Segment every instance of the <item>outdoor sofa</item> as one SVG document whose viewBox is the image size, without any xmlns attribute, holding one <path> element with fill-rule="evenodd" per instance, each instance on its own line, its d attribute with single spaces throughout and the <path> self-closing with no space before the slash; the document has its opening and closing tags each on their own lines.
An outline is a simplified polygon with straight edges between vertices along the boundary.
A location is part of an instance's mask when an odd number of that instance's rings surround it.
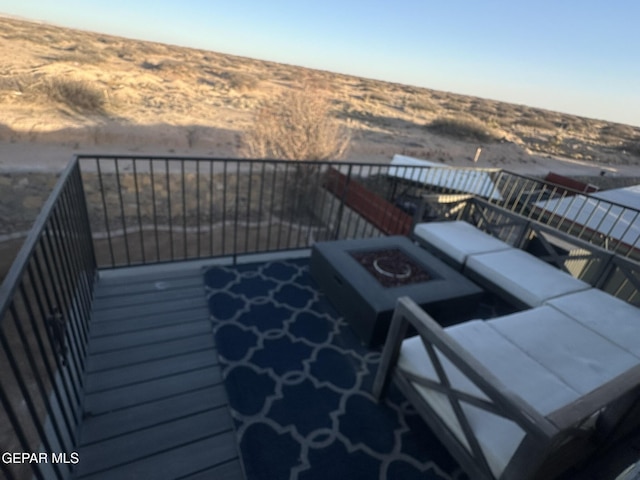
<svg viewBox="0 0 640 480">
<path fill-rule="evenodd" d="M 484 283 L 508 293 L 522 305 L 525 310 L 489 320 L 478 319 L 443 328 L 407 296 L 398 301 L 374 386 L 374 394 L 378 399 L 384 394 L 387 384 L 393 379 L 429 425 L 472 478 L 487 479 L 508 479 L 551 478 L 613 442 L 639 425 L 640 365 L 640 309 L 589 285 L 521 250 L 500 241 L 462 222 L 432 223 L 430 228 L 416 227 L 414 233 L 422 236 L 420 242 Z M 417 336 L 405 338 L 410 324 L 418 332 Z M 465 232 L 464 237 L 451 237 L 451 232 Z M 438 237 L 450 236 L 450 241 L 433 240 Z"/>
</svg>

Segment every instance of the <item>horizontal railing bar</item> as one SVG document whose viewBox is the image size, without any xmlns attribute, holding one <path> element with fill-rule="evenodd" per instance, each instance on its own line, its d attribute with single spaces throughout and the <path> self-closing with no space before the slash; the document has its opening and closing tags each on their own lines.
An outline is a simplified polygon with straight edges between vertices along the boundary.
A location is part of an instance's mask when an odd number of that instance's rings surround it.
<svg viewBox="0 0 640 480">
<path fill-rule="evenodd" d="M 75 158 L 82 161 L 87 160 L 105 159 L 112 160 L 128 160 L 135 161 L 139 160 L 152 161 L 170 161 L 180 162 L 182 161 L 212 163 L 236 163 L 241 164 L 258 163 L 262 163 L 282 165 L 312 165 L 327 166 L 325 165 L 347 167 L 357 165 L 387 168 L 409 168 L 418 170 L 425 169 L 470 170 L 479 171 L 498 172 L 503 170 L 496 167 L 488 167 L 478 168 L 451 166 L 434 167 L 430 166 L 402 165 L 395 165 L 372 162 L 355 162 L 336 160 L 289 160 L 265 158 L 264 159 L 248 158 L 211 157 L 201 156 L 189 156 L 171 155 L 167 156 L 131 155 L 116 155 L 76 154 Z"/>
</svg>

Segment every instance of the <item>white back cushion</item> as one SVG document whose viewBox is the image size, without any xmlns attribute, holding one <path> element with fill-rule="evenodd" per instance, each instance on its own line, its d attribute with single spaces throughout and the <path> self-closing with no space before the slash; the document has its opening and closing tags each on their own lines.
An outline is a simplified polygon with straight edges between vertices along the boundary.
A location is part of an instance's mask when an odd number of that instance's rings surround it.
<svg viewBox="0 0 640 480">
<path fill-rule="evenodd" d="M 451 221 L 449 222 L 434 222 L 417 224 L 414 229 L 414 235 L 425 242 L 446 255 L 459 265 L 463 265 L 469 255 L 511 249 L 512 247 L 498 239 L 480 230 L 465 221 Z"/>
<path fill-rule="evenodd" d="M 589 285 L 550 265 L 530 254 L 518 249 L 512 249 L 503 251 L 472 255 L 467 260 L 465 270 L 469 270 L 482 277 L 526 304 L 533 307 L 542 305 L 545 301 L 558 296 L 588 289 Z"/>
<path fill-rule="evenodd" d="M 594 289 L 584 291 L 566 295 L 549 300 L 547 304 L 569 316 L 583 325 L 618 345 L 640 359 L 640 309 L 600 290 Z"/>
<path fill-rule="evenodd" d="M 530 357 L 553 373 L 574 390 L 582 394 L 588 393 L 636 365 L 640 364 L 640 359 L 572 318 L 549 306 L 537 308 L 489 320 L 488 323 Z"/>
</svg>

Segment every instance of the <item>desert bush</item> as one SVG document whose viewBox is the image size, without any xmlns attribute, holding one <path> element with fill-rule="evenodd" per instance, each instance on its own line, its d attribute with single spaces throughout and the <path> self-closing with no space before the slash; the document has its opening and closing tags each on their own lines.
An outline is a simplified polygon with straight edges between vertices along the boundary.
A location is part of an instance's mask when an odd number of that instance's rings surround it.
<svg viewBox="0 0 640 480">
<path fill-rule="evenodd" d="M 630 141 L 628 141 L 623 144 L 619 147 L 619 150 L 622 151 L 632 154 L 632 155 L 640 157 L 640 139 L 636 140 Z"/>
<path fill-rule="evenodd" d="M 473 115 L 477 117 L 482 119 L 486 119 L 493 118 L 497 116 L 497 112 L 496 108 L 492 105 L 488 103 L 483 103 L 478 101 L 474 101 L 470 106 L 470 110 Z"/>
<path fill-rule="evenodd" d="M 619 143 L 622 141 L 627 141 L 634 137 L 635 132 L 633 127 L 627 125 L 619 124 L 609 124 L 602 127 L 599 132 L 599 139 L 603 142 L 609 144 L 614 144 Z"/>
<path fill-rule="evenodd" d="M 105 50 L 108 55 L 114 55 L 118 58 L 124 61 L 132 62 L 137 60 L 138 54 L 134 46 L 130 44 L 124 43 L 118 43 L 106 49 Z"/>
<path fill-rule="evenodd" d="M 388 93 L 381 91 L 370 91 L 365 94 L 363 99 L 367 103 L 391 103 L 393 99 Z"/>
<path fill-rule="evenodd" d="M 229 72 L 224 72 L 221 76 L 227 80 L 230 89 L 238 91 L 247 91 L 255 89 L 258 85 L 260 80 L 259 77 L 254 74 L 239 72 L 227 71 Z"/>
<path fill-rule="evenodd" d="M 160 70 L 164 67 L 162 62 L 157 62 L 146 60 L 139 64 L 141 68 L 145 70 L 156 71 Z"/>
<path fill-rule="evenodd" d="M 77 111 L 88 113 L 101 113 L 105 105 L 105 98 L 103 92 L 88 81 L 55 77 L 43 82 L 42 87 L 43 91 L 50 99 L 64 104 Z"/>
<path fill-rule="evenodd" d="M 25 93 L 37 82 L 37 78 L 31 75 L 23 74 L 17 74 L 19 75 L 8 76 L 4 76 L 0 77 L 0 91 L 12 91 L 16 92 Z"/>
<path fill-rule="evenodd" d="M 557 128 L 554 123 L 544 118 L 534 117 L 525 117 L 517 120 L 517 124 L 522 126 L 540 129 L 545 130 L 554 130 Z"/>
<path fill-rule="evenodd" d="M 446 109 L 452 112 L 459 112 L 467 110 L 469 108 L 469 104 L 465 99 L 461 98 L 453 97 L 455 98 L 449 98 L 441 105 Z"/>
<path fill-rule="evenodd" d="M 434 133 L 441 134 L 456 138 L 467 140 L 474 140 L 484 142 L 492 142 L 500 139 L 498 133 L 484 123 L 475 118 L 468 116 L 458 116 L 454 117 L 437 118 L 426 127 Z"/>
<path fill-rule="evenodd" d="M 283 203 L 283 207 L 290 215 L 299 216 L 313 209 L 312 200 L 317 197 L 315 192 L 320 184 L 318 177 L 320 173 L 319 165 L 305 161 L 320 161 L 340 159 L 346 152 L 349 142 L 349 136 L 332 114 L 332 103 L 321 88 L 314 88 L 312 83 L 305 83 L 302 88 L 288 90 L 267 103 L 257 112 L 254 123 L 245 136 L 246 149 L 251 157 L 293 160 L 299 160 L 289 177 L 283 193 L 287 201 Z"/>
<path fill-rule="evenodd" d="M 497 115 L 501 117 L 512 118 L 516 118 L 522 115 L 523 113 L 522 107 L 518 105 L 507 103 L 497 103 L 495 107 Z"/>
<path fill-rule="evenodd" d="M 251 157 L 296 160 L 334 160 L 342 158 L 345 154 L 349 144 L 349 137 L 346 131 L 332 115 L 332 105 L 330 99 L 320 90 L 305 85 L 301 88 L 289 90 L 265 104 L 258 112 L 252 125 L 245 137 L 246 148 Z"/>
<path fill-rule="evenodd" d="M 414 97 L 409 97 L 409 98 L 406 104 L 407 108 L 416 111 L 434 111 L 436 108 L 436 104 L 429 98 L 421 96 L 416 96 Z"/>
</svg>

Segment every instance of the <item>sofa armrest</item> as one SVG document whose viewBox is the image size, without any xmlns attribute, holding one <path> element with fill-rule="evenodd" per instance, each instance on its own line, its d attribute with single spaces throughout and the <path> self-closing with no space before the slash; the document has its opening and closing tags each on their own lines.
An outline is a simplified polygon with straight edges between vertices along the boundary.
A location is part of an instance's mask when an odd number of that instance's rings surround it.
<svg viewBox="0 0 640 480">
<path fill-rule="evenodd" d="M 466 470 L 473 473 L 474 478 L 497 478 L 506 467 L 504 449 L 498 448 L 498 454 L 487 450 L 487 444 L 481 433 L 477 434 L 477 417 L 469 421 L 469 405 L 493 418 L 501 419 L 502 424 L 509 424 L 512 434 L 514 429 L 523 432 L 518 438 L 509 454 L 518 457 L 518 465 L 524 457 L 530 469 L 534 470 L 543 463 L 560 432 L 556 426 L 505 385 L 409 298 L 403 297 L 398 301 L 373 388 L 374 396 L 379 400 L 392 377 L 407 398 Z M 409 324 L 417 330 L 437 374 L 437 380 L 433 381 L 407 373 L 396 366 Z M 439 397 L 445 397 L 448 404 L 444 407 L 455 415 L 456 429 L 418 392 L 420 385 L 437 392 Z M 478 394 L 453 386 L 442 364 L 447 360 L 457 369 L 477 388 Z"/>
<path fill-rule="evenodd" d="M 397 362 L 401 346 L 409 325 L 413 326 L 422 338 L 425 348 L 433 353 L 434 349 L 439 351 L 475 385 L 477 386 L 496 408 L 507 413 L 512 419 L 523 426 L 527 431 L 544 436 L 553 435 L 557 428 L 522 399 L 515 394 L 452 338 L 448 335 L 446 331 L 409 297 L 401 297 L 397 302 L 387 340 L 384 347 L 380 366 L 374 384 L 374 394 L 378 399 L 382 396 L 389 381 L 390 371 Z"/>
<path fill-rule="evenodd" d="M 640 394 L 640 366 L 633 367 L 597 388 L 543 413 L 516 393 L 458 341 L 459 333 L 445 330 L 408 297 L 398 300 L 374 385 L 374 394 L 379 400 L 391 378 L 461 465 L 476 478 L 541 478 L 559 473 L 618 435 L 629 422 L 637 425 L 640 421 L 640 408 L 633 407 Z M 415 349 L 421 340 L 427 353 L 425 375 L 415 374 L 416 356 L 408 371 L 403 342 Z M 512 447 L 505 449 L 504 438 L 485 434 L 495 427 L 503 428 L 506 423 L 510 425 L 508 433 L 519 432 L 508 441 Z M 404 339 L 410 325 L 417 331 L 421 338 Z M 474 322 L 459 325 L 467 332 L 475 332 L 468 329 Z M 426 389 L 436 394 L 425 394 Z"/>
</svg>

